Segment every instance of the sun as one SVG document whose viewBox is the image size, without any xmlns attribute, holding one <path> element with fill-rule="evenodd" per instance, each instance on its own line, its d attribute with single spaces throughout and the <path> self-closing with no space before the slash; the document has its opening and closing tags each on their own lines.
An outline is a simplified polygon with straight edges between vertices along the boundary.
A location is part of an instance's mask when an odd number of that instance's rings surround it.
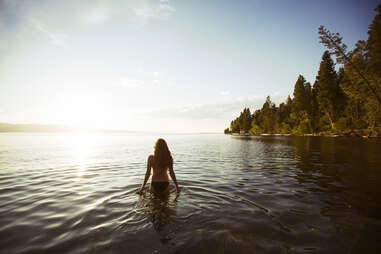
<svg viewBox="0 0 381 254">
<path fill-rule="evenodd" d="M 60 113 L 60 122 L 75 128 L 84 128 L 93 129 L 100 128 L 104 127 L 107 116 L 106 112 L 105 107 L 96 97 L 92 96 L 80 96 L 71 96 L 66 102 L 64 107 Z"/>
</svg>

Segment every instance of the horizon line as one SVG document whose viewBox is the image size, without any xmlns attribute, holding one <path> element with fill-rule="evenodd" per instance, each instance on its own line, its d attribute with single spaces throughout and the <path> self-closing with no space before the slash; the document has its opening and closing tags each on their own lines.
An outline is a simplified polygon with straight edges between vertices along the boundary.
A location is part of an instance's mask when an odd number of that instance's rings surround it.
<svg viewBox="0 0 381 254">
<path fill-rule="evenodd" d="M 22 132 L 27 133 L 41 133 L 45 132 L 56 133 L 82 132 L 95 132 L 114 133 L 118 133 L 155 134 L 223 134 L 222 132 L 214 131 L 190 131 L 186 132 L 182 131 L 144 131 L 121 129 L 94 128 L 84 127 L 76 127 L 68 125 L 62 124 L 52 124 L 30 123 L 20 123 L 0 122 L 0 133 Z"/>
</svg>

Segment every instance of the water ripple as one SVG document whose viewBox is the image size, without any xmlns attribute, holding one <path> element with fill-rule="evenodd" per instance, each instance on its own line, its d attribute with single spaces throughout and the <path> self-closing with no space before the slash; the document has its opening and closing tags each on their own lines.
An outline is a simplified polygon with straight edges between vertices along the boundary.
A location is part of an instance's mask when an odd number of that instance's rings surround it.
<svg viewBox="0 0 381 254">
<path fill-rule="evenodd" d="M 177 196 L 172 185 L 170 196 L 160 199 L 147 192 L 137 196 L 136 191 L 144 178 L 146 158 L 151 151 L 155 137 L 147 135 L 106 135 L 95 137 L 91 144 L 74 145 L 61 135 L 25 135 L 26 143 L 16 142 L 17 135 L 1 134 L 2 141 L 9 145 L 0 147 L 0 249 L 5 253 L 140 253 L 226 253 L 377 253 L 381 246 L 378 240 L 381 236 L 380 168 L 381 160 L 377 152 L 381 150 L 381 143 L 377 141 L 352 140 L 311 137 L 257 137 L 249 139 L 239 139 L 221 135 L 170 135 L 166 137 L 175 158 L 175 169 L 181 188 L 181 194 Z"/>
</svg>

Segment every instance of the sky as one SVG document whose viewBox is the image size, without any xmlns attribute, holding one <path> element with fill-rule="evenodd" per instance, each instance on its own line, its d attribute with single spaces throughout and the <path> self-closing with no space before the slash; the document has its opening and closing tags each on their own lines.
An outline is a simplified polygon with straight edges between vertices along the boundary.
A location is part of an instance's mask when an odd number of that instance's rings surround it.
<svg viewBox="0 0 381 254">
<path fill-rule="evenodd" d="M 222 132 L 245 106 L 252 111 L 261 107 L 268 94 L 277 105 L 292 93 L 298 74 L 302 75 L 313 84 L 325 47 L 319 43 L 317 29 L 322 24 L 331 31 L 340 33 L 350 50 L 358 40 L 366 40 L 368 28 L 375 15 L 374 9 L 380 1 L 282 0 L 261 1 L 256 0 L 32 0 L 0 0 L 0 122 L 17 123 L 59 124 L 77 127 L 159 132 Z"/>
</svg>

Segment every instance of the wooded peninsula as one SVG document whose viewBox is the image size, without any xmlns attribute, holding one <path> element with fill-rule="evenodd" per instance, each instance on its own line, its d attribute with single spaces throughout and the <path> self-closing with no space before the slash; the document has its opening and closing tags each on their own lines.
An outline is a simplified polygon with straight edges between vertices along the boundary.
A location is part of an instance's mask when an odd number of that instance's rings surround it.
<svg viewBox="0 0 381 254">
<path fill-rule="evenodd" d="M 286 102 L 275 105 L 269 95 L 261 109 L 255 110 L 252 115 L 249 108 L 245 108 L 235 120 L 231 121 L 230 128 L 225 129 L 225 134 L 236 133 L 258 135 L 262 134 L 323 135 L 337 134 L 342 135 L 361 135 L 381 137 L 381 4 L 375 9 L 377 13 L 369 28 L 367 41 L 358 41 L 352 51 L 347 51 L 347 46 L 343 43 L 339 33 L 332 33 L 322 26 L 318 28 L 320 41 L 329 49 L 323 53 L 322 58 L 316 79 L 312 86 L 300 74 L 294 86 L 293 97 L 288 96 Z M 331 56 L 336 56 L 336 63 L 332 60 Z"/>
</svg>

